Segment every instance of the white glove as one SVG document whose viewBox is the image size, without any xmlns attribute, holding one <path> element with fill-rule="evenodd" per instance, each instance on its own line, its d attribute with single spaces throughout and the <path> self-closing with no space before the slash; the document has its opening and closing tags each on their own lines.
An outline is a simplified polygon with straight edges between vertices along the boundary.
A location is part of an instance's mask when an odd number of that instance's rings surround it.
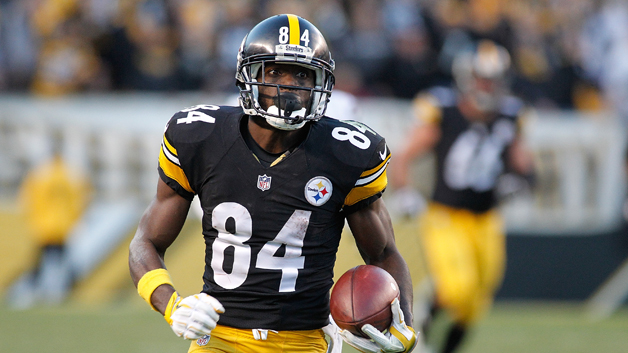
<svg viewBox="0 0 628 353">
<path fill-rule="evenodd" d="M 340 330 L 333 319 L 331 315 L 329 317 L 330 323 L 326 326 L 322 328 L 323 331 L 330 339 L 326 353 L 341 353 L 342 349 L 342 343 L 343 341 L 339 331 Z"/>
<path fill-rule="evenodd" d="M 387 333 L 383 333 L 368 323 L 362 327 L 362 331 L 369 336 L 371 340 L 353 335 L 352 333 L 346 330 L 340 330 L 340 334 L 347 343 L 359 351 L 366 353 L 396 353 L 400 352 L 405 353 L 411 352 L 415 347 L 417 340 L 417 336 L 414 330 L 405 324 L 403 313 L 400 308 L 399 300 L 396 297 L 391 304 L 393 319 Z"/>
<path fill-rule="evenodd" d="M 405 186 L 394 191 L 389 198 L 386 205 L 391 205 L 387 208 L 397 216 L 408 218 L 413 218 L 418 214 L 423 212 L 427 206 L 427 202 L 423 196 L 415 189 L 409 186 Z"/>
<path fill-rule="evenodd" d="M 175 292 L 172 296 L 169 302 L 164 316 L 177 336 L 190 340 L 194 340 L 210 334 L 216 326 L 219 319 L 219 313 L 224 313 L 224 308 L 218 300 L 204 293 L 196 294 L 183 299 Z"/>
<path fill-rule="evenodd" d="M 502 175 L 497 179 L 496 183 L 495 190 L 497 197 L 500 201 L 503 201 L 511 199 L 515 197 L 531 193 L 531 188 L 530 184 L 526 178 L 522 176 L 518 175 L 514 173 L 507 173 Z"/>
</svg>

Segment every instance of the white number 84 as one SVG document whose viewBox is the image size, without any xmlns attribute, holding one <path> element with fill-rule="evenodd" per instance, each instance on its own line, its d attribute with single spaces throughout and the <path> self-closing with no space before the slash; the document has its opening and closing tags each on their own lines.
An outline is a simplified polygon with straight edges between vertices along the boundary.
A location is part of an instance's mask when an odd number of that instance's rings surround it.
<svg viewBox="0 0 628 353">
<path fill-rule="evenodd" d="M 336 139 L 340 141 L 348 141 L 355 146 L 361 149 L 365 150 L 369 148 L 371 142 L 363 133 L 344 127 L 337 127 L 332 130 L 332 136 Z"/>
<path fill-rule="evenodd" d="M 228 202 L 222 203 L 215 207 L 212 213 L 212 225 L 219 233 L 212 246 L 212 259 L 211 264 L 214 274 L 214 279 L 217 284 L 226 289 L 233 289 L 242 285 L 248 277 L 251 260 L 251 247 L 244 243 L 252 237 L 252 219 L 248 210 L 243 206 L 237 203 Z M 293 292 L 295 288 L 299 269 L 304 269 L 305 257 L 301 255 L 303 244 L 312 211 L 296 210 L 273 240 L 266 243 L 259 252 L 255 266 L 261 269 L 281 270 L 282 274 L 279 292 Z M 231 273 L 227 273 L 223 267 L 225 256 L 225 252 L 228 247 L 234 247 L 233 266 Z M 227 232 L 227 222 L 230 217 L 235 221 L 235 232 Z M 276 251 L 285 243 L 285 254 L 281 256 L 275 256 Z"/>
</svg>

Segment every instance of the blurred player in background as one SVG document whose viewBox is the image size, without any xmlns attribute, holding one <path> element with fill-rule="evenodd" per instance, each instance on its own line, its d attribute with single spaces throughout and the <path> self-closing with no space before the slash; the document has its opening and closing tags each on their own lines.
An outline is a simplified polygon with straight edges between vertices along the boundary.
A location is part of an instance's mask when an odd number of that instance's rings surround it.
<svg viewBox="0 0 628 353">
<path fill-rule="evenodd" d="M 324 38 L 311 23 L 294 15 L 277 15 L 260 22 L 246 36 L 239 50 L 236 77 L 241 94 L 239 106 L 198 105 L 176 113 L 167 125 L 159 158 L 159 181 L 155 198 L 141 219 L 138 230 L 130 246 L 129 264 L 132 278 L 140 294 L 153 309 L 162 313 L 177 335 L 192 340 L 189 352 L 311 352 L 340 351 L 342 339 L 364 352 L 410 352 L 416 341 L 416 334 L 405 322 L 411 322 L 412 285 L 408 268 L 396 247 L 391 222 L 381 196 L 387 185 L 386 169 L 391 156 L 384 139 L 364 124 L 345 122 L 323 116 L 334 82 L 334 64 Z M 387 270 L 398 281 L 402 297 L 391 304 L 394 320 L 387 332 L 368 331 L 373 340 L 356 337 L 329 322 L 329 291 L 333 283 L 333 268 L 345 219 L 349 225 L 364 261 Z M 204 285 L 201 293 L 182 298 L 175 290 L 164 262 L 165 252 L 179 234 L 195 194 L 199 197 L 203 213 L 203 230 L 206 246 Z M 333 344 L 327 345 L 324 332 L 331 336 Z"/>
<path fill-rule="evenodd" d="M 36 304 L 59 304 L 65 299 L 74 281 L 72 268 L 68 258 L 66 240 L 88 207 L 92 196 L 92 186 L 87 176 L 64 160 L 61 149 L 61 134 L 54 133 L 52 139 L 52 156 L 31 170 L 26 176 L 19 190 L 19 200 L 26 222 L 38 248 L 37 260 L 34 267 L 14 284 L 9 295 L 9 305 L 20 308 L 26 308 Z"/>
<path fill-rule="evenodd" d="M 414 159 L 433 150 L 436 160 L 436 182 L 431 199 L 421 216 L 419 232 L 423 242 L 424 252 L 435 290 L 432 314 L 446 313 L 452 321 L 444 342 L 436 351 L 446 353 L 453 352 L 459 347 L 468 328 L 490 307 L 495 292 L 501 283 L 505 266 L 505 236 L 503 222 L 496 208 L 499 179 L 509 171 L 527 177 L 532 175 L 532 157 L 524 147 L 520 134 L 520 116 L 524 111 L 521 101 L 507 94 L 507 75 L 510 64 L 510 56 L 504 48 L 484 39 L 472 50 L 462 52 L 454 60 L 453 71 L 457 89 L 437 87 L 419 94 L 414 101 L 414 110 L 418 122 L 406 139 L 406 145 L 391 166 L 391 183 L 399 193 L 411 187 L 409 167 Z M 514 192 L 519 180 L 508 174 L 508 188 Z M 430 333 L 426 324 L 427 339 L 430 344 Z"/>
</svg>

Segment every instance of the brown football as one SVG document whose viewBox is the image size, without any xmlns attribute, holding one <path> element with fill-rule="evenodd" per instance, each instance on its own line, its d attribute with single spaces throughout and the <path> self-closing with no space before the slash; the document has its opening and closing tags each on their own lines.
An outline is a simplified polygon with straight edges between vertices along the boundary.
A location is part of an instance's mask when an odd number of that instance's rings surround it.
<svg viewBox="0 0 628 353">
<path fill-rule="evenodd" d="M 360 330 L 364 324 L 370 324 L 382 332 L 389 327 L 392 320 L 391 303 L 399 294 L 399 288 L 393 277 L 385 270 L 373 265 L 359 265 L 349 270 L 342 275 L 335 284 L 332 290 L 330 300 L 330 309 L 333 319 L 340 328 L 345 329 L 356 335 L 367 338 L 369 337 Z"/>
</svg>

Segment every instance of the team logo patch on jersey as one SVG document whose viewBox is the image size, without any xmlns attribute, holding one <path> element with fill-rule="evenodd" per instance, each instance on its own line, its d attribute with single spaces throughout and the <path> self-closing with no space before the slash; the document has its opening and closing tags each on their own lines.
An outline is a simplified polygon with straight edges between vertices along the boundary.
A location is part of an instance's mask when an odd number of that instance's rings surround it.
<svg viewBox="0 0 628 353">
<path fill-rule="evenodd" d="M 196 343 L 197 343 L 198 346 L 203 346 L 207 345 L 209 341 L 211 336 L 209 335 L 204 335 L 204 336 L 198 339 Z"/>
<path fill-rule="evenodd" d="M 318 176 L 309 180 L 305 187 L 305 197 L 307 201 L 311 204 L 315 206 L 320 206 L 326 203 L 330 198 L 332 194 L 333 189 L 332 184 L 328 178 L 320 176 Z"/>
<path fill-rule="evenodd" d="M 265 174 L 263 175 L 258 176 L 258 181 L 257 186 L 260 190 L 264 191 L 269 190 L 271 185 L 271 181 L 272 177 L 268 176 Z"/>
</svg>

